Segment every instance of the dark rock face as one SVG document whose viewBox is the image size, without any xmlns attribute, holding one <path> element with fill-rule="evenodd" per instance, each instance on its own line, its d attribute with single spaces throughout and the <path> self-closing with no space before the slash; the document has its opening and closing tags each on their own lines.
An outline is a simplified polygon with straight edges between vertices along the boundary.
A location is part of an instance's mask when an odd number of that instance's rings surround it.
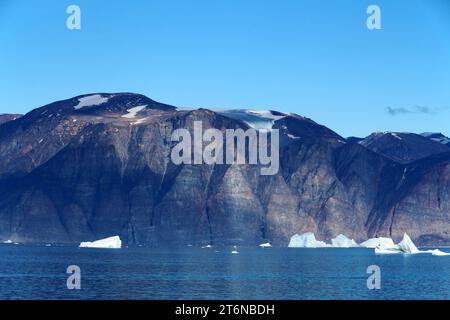
<svg viewBox="0 0 450 320">
<path fill-rule="evenodd" d="M 430 138 L 425 137 L 422 135 L 410 133 L 382 132 L 378 132 L 372 134 L 358 143 L 375 152 L 383 155 L 395 161 L 402 163 L 407 163 L 427 157 L 436 154 L 450 151 L 450 147 L 443 144 Z"/>
<path fill-rule="evenodd" d="M 442 153 L 404 164 L 372 151 L 357 142 L 350 142 L 327 128 L 300 116 L 272 111 L 262 115 L 242 110 L 216 112 L 204 109 L 184 110 L 158 103 L 141 95 L 124 93 L 81 96 L 39 108 L 16 120 L 0 124 L 0 239 L 24 242 L 52 242 L 72 244 L 118 234 L 127 245 L 246 244 L 256 244 L 266 241 L 285 246 L 294 233 L 315 232 L 319 239 L 327 240 L 342 233 L 360 242 L 372 236 L 392 236 L 396 241 L 407 231 L 418 244 L 450 244 L 449 226 L 450 200 L 450 154 Z M 171 139 L 172 131 L 181 127 L 192 130 L 194 121 L 202 121 L 204 129 L 246 129 L 253 124 L 256 116 L 259 125 L 272 121 L 272 127 L 280 130 L 280 169 L 277 175 L 262 176 L 258 165 L 175 165 L 170 159 L 170 153 L 175 144 Z"/>
<path fill-rule="evenodd" d="M 450 147 L 450 138 L 446 136 L 441 133 L 422 133 L 421 135 L 427 138 L 436 142 L 438 142 L 447 146 Z"/>
<path fill-rule="evenodd" d="M 17 114 L 0 114 L 0 125 L 7 122 L 15 120 L 22 116 L 23 115 Z"/>
</svg>

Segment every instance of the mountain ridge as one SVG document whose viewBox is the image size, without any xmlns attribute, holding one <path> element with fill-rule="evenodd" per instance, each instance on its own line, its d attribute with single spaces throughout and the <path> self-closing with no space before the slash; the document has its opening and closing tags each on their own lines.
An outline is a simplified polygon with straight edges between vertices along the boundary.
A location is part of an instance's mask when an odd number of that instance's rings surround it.
<svg viewBox="0 0 450 320">
<path fill-rule="evenodd" d="M 324 126 L 301 116 L 273 111 L 239 109 L 217 111 L 206 109 L 186 110 L 154 101 L 142 95 L 94 93 L 56 102 L 34 110 L 19 119 L 0 124 L 0 239 L 29 243 L 55 243 L 76 244 L 117 234 L 129 245 L 244 244 L 257 244 L 267 240 L 276 245 L 287 245 L 291 236 L 297 233 L 314 232 L 320 240 L 329 240 L 342 233 L 360 242 L 374 236 L 388 236 L 399 240 L 405 231 L 420 244 L 450 244 L 449 224 L 450 200 L 450 160 L 445 152 L 439 152 L 408 162 L 394 161 L 391 156 L 370 150 L 356 141 L 350 141 Z M 173 147 L 170 136 L 174 129 L 185 128 L 192 130 L 194 121 L 202 121 L 204 128 L 228 129 L 271 128 L 280 129 L 280 170 L 275 176 L 260 176 L 258 165 L 176 165 L 170 162 L 170 152 Z"/>
</svg>

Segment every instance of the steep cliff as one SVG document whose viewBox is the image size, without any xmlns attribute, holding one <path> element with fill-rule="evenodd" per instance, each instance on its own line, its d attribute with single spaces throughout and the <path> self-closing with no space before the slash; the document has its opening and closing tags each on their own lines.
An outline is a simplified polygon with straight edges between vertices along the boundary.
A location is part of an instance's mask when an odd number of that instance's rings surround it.
<svg viewBox="0 0 450 320">
<path fill-rule="evenodd" d="M 294 233 L 315 232 L 319 240 L 328 240 L 342 233 L 361 242 L 374 235 L 399 238 L 406 230 L 418 244 L 450 244 L 449 226 L 450 160 L 448 153 L 442 153 L 405 164 L 373 151 L 354 141 L 348 141 L 329 129 L 301 116 L 272 111 L 183 109 L 159 103 L 141 95 L 126 93 L 108 94 L 104 93 L 81 96 L 54 103 L 34 110 L 19 119 L 0 125 L 0 238 L 23 242 L 53 242 L 70 244 L 117 235 L 128 245 L 245 244 L 268 242 L 286 246 Z M 194 164 L 174 165 L 169 156 L 175 143 L 170 140 L 174 129 L 186 128 L 193 132 L 194 121 L 201 121 L 204 129 L 215 128 L 220 130 L 256 127 L 280 129 L 280 169 L 276 175 L 260 175 L 260 165 Z"/>
</svg>

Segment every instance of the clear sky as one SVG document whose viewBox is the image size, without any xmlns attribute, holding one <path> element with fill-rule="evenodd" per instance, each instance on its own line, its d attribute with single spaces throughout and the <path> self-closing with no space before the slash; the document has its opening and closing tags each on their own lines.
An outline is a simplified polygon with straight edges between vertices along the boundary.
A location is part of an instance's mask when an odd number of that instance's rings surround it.
<svg viewBox="0 0 450 320">
<path fill-rule="evenodd" d="M 450 136 L 450 1 L 446 0 L 318 0 L 160 0 L 156 1 L 82 0 L 0 0 L 0 112 L 23 113 L 48 103 L 86 93 L 127 91 L 145 94 L 152 99 L 179 106 L 200 107 L 272 109 L 297 113 L 311 118 L 345 136 L 364 136 L 374 131 L 438 131 Z M 366 9 L 372 3 L 381 7 L 382 30 L 368 30 L 366 26 Z M 66 9 L 71 3 L 81 7 L 81 30 L 68 30 L 66 26 Z"/>
</svg>

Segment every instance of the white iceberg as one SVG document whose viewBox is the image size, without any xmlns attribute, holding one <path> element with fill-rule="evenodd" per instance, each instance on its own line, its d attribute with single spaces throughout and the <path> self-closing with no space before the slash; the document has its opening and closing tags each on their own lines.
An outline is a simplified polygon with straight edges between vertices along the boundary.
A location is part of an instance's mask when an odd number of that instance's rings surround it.
<svg viewBox="0 0 450 320">
<path fill-rule="evenodd" d="M 11 244 L 14 242 L 11 240 L 7 240 L 2 242 L 5 244 Z"/>
<path fill-rule="evenodd" d="M 375 254 L 398 254 L 402 253 L 411 254 L 421 254 L 430 253 L 435 256 L 445 256 L 450 255 L 450 253 L 441 251 L 437 249 L 431 250 L 422 251 L 418 249 L 407 234 L 405 233 L 401 242 L 396 245 L 388 241 L 383 242 L 378 245 L 375 249 Z"/>
<path fill-rule="evenodd" d="M 402 241 L 397 244 L 398 245 L 392 245 L 389 240 L 385 243 L 382 243 L 375 248 L 375 253 L 378 254 L 391 254 L 402 253 L 411 254 L 426 253 L 431 251 L 420 251 L 415 245 L 409 236 L 405 233 L 404 234 Z"/>
<path fill-rule="evenodd" d="M 79 246 L 79 247 L 96 248 L 103 248 L 120 249 L 122 244 L 121 240 L 119 236 L 114 236 L 99 240 L 92 242 L 81 242 Z"/>
<path fill-rule="evenodd" d="M 308 232 L 301 235 L 295 234 L 295 235 L 291 237 L 288 247 L 303 248 L 318 248 L 329 247 L 329 245 L 322 241 L 317 241 L 313 232 Z"/>
<path fill-rule="evenodd" d="M 349 238 L 342 234 L 339 234 L 339 235 L 331 240 L 332 244 L 332 247 L 343 248 L 358 247 L 358 245 L 353 239 L 349 239 Z"/>
<path fill-rule="evenodd" d="M 398 245 L 403 252 L 406 253 L 413 254 L 420 253 L 420 252 L 410 238 L 405 232 L 402 240 Z"/>
<path fill-rule="evenodd" d="M 271 247 L 271 245 L 268 241 L 267 243 L 260 244 L 259 246 L 263 248 Z"/>
<path fill-rule="evenodd" d="M 391 247 L 395 246 L 395 245 L 394 241 L 390 238 L 383 237 L 379 237 L 377 238 L 371 238 L 361 243 L 360 244 L 361 247 L 371 248 L 375 248 L 380 246 L 385 247 Z"/>
</svg>

